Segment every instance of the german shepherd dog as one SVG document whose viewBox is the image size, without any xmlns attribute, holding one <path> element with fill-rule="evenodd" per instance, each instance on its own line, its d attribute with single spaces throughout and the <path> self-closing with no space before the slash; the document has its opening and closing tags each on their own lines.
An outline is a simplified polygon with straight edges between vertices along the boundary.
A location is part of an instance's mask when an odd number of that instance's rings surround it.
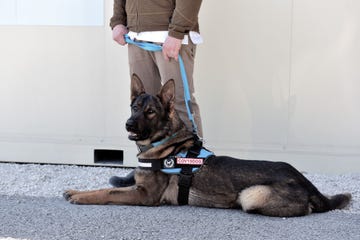
<svg viewBox="0 0 360 240">
<path fill-rule="evenodd" d="M 341 209 L 347 206 L 351 199 L 351 194 L 340 194 L 329 197 L 322 195 L 315 186 L 291 165 L 283 162 L 275 162 L 237 159 L 225 156 L 214 156 L 207 159 L 197 172 L 193 176 L 189 192 L 188 204 L 194 206 L 224 208 L 239 208 L 246 212 L 279 217 L 288 217 L 308 215 L 313 212 L 324 212 L 336 209 Z M 194 143 L 193 133 L 186 128 L 174 109 L 174 97 L 175 85 L 173 80 L 169 80 L 162 88 L 157 96 L 146 94 L 141 80 L 134 74 L 131 80 L 131 116 L 126 123 L 126 127 L 129 133 L 129 139 L 136 142 L 139 147 L 168 138 L 164 143 L 139 153 L 137 157 L 144 159 L 164 159 L 170 155 L 190 148 Z M 64 193 L 65 199 L 74 204 L 111 204 L 156 206 L 164 204 L 178 205 L 178 186 L 179 176 L 166 174 L 160 171 L 146 170 L 138 168 L 135 171 L 135 185 L 128 187 L 104 189 L 92 191 L 83 191 L 69 190 Z"/>
</svg>

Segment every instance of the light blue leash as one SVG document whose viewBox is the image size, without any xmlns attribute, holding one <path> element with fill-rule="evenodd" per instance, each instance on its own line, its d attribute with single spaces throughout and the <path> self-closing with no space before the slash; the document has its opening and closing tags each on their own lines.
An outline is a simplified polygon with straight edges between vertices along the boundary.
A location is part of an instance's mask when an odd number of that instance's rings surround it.
<svg viewBox="0 0 360 240">
<path fill-rule="evenodd" d="M 193 129 L 193 133 L 197 136 L 197 132 L 198 130 L 192 113 L 191 104 L 191 98 L 187 77 L 186 72 L 182 58 L 180 54 L 179 54 L 178 58 L 180 70 L 181 75 L 184 89 L 184 95 L 185 103 L 189 120 L 191 121 Z M 128 35 L 125 35 L 125 40 L 127 43 L 135 45 L 145 50 L 154 52 L 157 51 L 162 51 L 162 46 L 157 44 L 146 42 L 140 42 L 132 40 Z"/>
</svg>

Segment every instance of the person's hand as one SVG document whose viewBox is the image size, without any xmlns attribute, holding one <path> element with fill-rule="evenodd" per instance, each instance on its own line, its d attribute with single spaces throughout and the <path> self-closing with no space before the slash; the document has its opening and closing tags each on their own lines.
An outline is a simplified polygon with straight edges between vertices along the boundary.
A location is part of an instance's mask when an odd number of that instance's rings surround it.
<svg viewBox="0 0 360 240">
<path fill-rule="evenodd" d="M 180 49 L 182 44 L 182 40 L 169 36 L 168 36 L 163 44 L 162 52 L 165 59 L 165 60 L 169 61 L 172 57 L 173 58 L 177 61 L 178 61 L 178 57 Z"/>
<path fill-rule="evenodd" d="M 124 36 L 126 34 L 129 32 L 126 26 L 125 26 L 121 24 L 117 25 L 113 28 L 112 33 L 113 40 L 117 42 L 118 43 L 123 46 L 127 44 L 126 43 Z"/>
</svg>

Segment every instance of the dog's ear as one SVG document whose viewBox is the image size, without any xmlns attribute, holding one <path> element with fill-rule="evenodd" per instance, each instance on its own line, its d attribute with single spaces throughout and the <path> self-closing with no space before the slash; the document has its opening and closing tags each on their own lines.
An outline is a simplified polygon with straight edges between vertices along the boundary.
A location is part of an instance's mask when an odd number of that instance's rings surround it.
<svg viewBox="0 0 360 240">
<path fill-rule="evenodd" d="M 162 103 L 165 105 L 169 105 L 170 107 L 173 103 L 175 98 L 175 83 L 173 79 L 171 79 L 165 83 L 162 87 L 159 95 Z"/>
<path fill-rule="evenodd" d="M 135 74 L 133 74 L 131 80 L 131 102 L 135 99 L 140 95 L 146 92 L 145 91 L 145 90 L 142 82 L 139 77 Z"/>
</svg>

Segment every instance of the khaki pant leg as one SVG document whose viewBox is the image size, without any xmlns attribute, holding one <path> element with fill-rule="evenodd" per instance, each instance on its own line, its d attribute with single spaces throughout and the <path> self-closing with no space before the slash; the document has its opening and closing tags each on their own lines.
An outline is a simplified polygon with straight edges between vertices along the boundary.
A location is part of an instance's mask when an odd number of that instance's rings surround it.
<svg viewBox="0 0 360 240">
<path fill-rule="evenodd" d="M 161 79 L 158 68 L 154 59 L 154 52 L 150 52 L 142 49 L 134 45 L 130 44 L 128 46 L 128 56 L 129 60 L 130 78 L 134 73 L 137 74 L 142 81 L 144 85 L 145 91 L 150 94 L 155 95 L 159 93 L 161 86 Z"/>
</svg>

